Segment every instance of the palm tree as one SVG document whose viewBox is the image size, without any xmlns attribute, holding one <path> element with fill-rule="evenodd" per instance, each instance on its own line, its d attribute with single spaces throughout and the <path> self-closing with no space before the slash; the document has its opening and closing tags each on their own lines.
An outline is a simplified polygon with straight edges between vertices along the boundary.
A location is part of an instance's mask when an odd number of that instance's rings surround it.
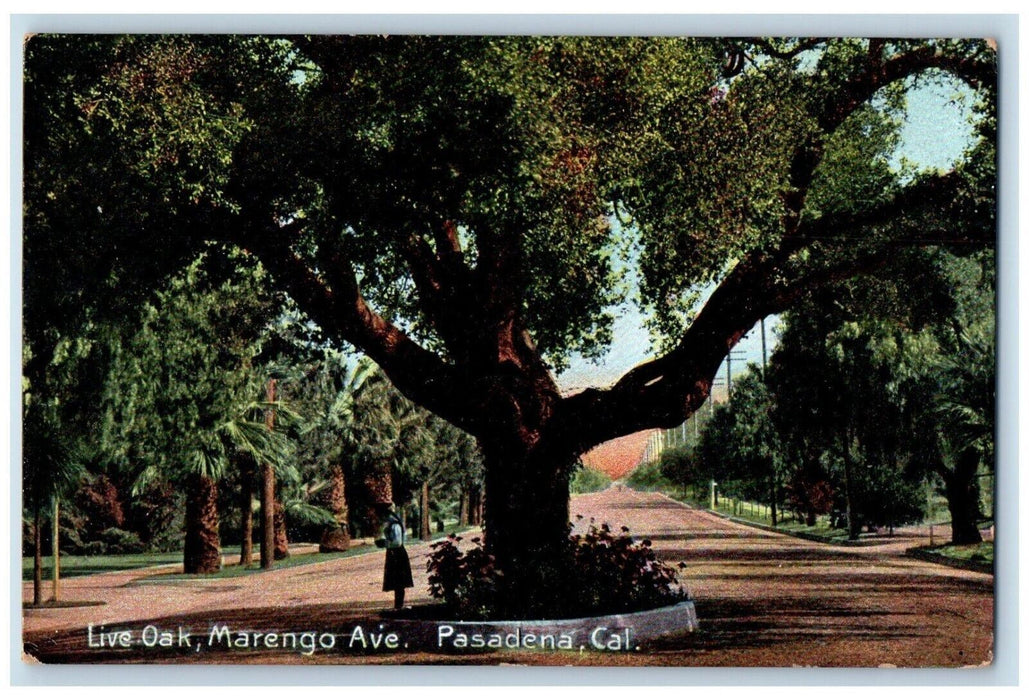
<svg viewBox="0 0 1029 700">
<path fill-rule="evenodd" d="M 978 528 L 978 477 L 982 465 L 992 466 L 994 457 L 995 397 L 995 361 L 992 323 L 980 322 L 968 328 L 957 328 L 954 349 L 939 360 L 938 367 L 942 377 L 936 412 L 939 458 L 934 461 L 937 473 L 943 478 L 952 522 L 952 540 L 954 544 L 974 544 L 982 541 Z"/>
<path fill-rule="evenodd" d="M 23 488 L 33 525 L 33 605 L 41 605 L 43 601 L 42 580 L 42 556 L 44 511 L 49 507 L 52 530 L 52 601 L 60 600 L 60 543 L 59 538 L 61 497 L 73 492 L 85 475 L 85 468 L 75 457 L 75 451 L 69 447 L 61 430 L 55 427 L 54 422 L 40 415 L 41 408 L 26 411 L 23 429 Z"/>
</svg>

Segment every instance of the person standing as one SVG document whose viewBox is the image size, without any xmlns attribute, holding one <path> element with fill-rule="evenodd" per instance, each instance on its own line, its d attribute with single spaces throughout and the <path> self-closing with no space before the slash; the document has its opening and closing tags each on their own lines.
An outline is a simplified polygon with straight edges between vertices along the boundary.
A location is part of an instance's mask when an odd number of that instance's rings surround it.
<svg viewBox="0 0 1029 700">
<path fill-rule="evenodd" d="M 376 541 L 377 545 L 384 547 L 386 551 L 382 591 L 394 591 L 394 609 L 400 610 L 404 606 L 405 589 L 413 586 L 409 557 L 404 546 L 404 527 L 391 502 L 377 503 L 377 512 L 383 524 L 382 538 Z"/>
</svg>

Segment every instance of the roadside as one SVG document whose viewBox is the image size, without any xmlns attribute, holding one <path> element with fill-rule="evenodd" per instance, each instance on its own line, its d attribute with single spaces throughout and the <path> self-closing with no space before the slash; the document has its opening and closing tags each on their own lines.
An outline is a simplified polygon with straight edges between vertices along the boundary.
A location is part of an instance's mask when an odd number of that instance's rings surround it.
<svg viewBox="0 0 1029 700">
<path fill-rule="evenodd" d="M 570 512 L 617 526 L 626 525 L 634 536 L 650 538 L 657 555 L 669 563 L 684 562 L 683 577 L 695 599 L 700 631 L 672 635 L 647 650 L 632 653 L 507 651 L 457 653 L 436 649 L 382 651 L 358 650 L 349 645 L 357 625 L 368 631 L 388 622 L 389 594 L 381 592 L 382 556 L 376 553 L 226 580 L 169 582 L 144 586 L 130 585 L 139 572 L 73 578 L 75 597 L 91 596 L 108 604 L 88 609 L 24 611 L 25 639 L 33 653 L 46 662 L 75 663 L 499 664 L 765 667 L 816 666 L 977 666 L 990 661 L 993 642 L 993 577 L 912 559 L 887 547 L 851 548 L 814 543 L 732 522 L 656 494 L 610 489 L 573 498 Z M 164 630 L 191 629 L 205 640 L 213 626 L 278 633 L 313 631 L 335 635 L 341 645 L 332 651 L 306 654 L 277 650 L 204 647 L 199 653 L 183 650 L 92 648 L 86 625 L 141 631 L 147 623 Z M 415 606 L 430 603 L 424 565 L 428 544 L 410 547 L 415 586 L 408 597 Z"/>
<path fill-rule="evenodd" d="M 846 547 L 874 547 L 954 568 L 992 574 L 994 554 L 992 529 L 982 531 L 983 541 L 980 545 L 950 545 L 951 530 L 948 523 L 929 525 L 904 525 L 890 529 L 882 528 L 869 532 L 861 532 L 857 540 L 850 540 L 844 528 L 829 528 L 822 525 L 809 526 L 792 520 L 774 525 L 770 525 L 767 506 L 744 503 L 738 506 L 729 499 L 722 499 L 730 505 L 725 509 L 715 509 L 659 492 L 675 501 L 725 520 L 762 530 L 823 544 Z M 734 510 L 745 513 L 748 509 L 759 517 L 734 514 Z"/>
</svg>

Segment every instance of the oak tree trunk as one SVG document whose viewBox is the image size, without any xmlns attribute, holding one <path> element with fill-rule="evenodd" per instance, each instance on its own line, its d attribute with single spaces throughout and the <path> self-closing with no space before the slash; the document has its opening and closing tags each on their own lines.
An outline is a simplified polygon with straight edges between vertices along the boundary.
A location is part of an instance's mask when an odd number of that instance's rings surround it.
<svg viewBox="0 0 1029 700">
<path fill-rule="evenodd" d="M 486 465 L 485 514 L 485 538 L 487 549 L 494 557 L 498 568 L 503 574 L 503 585 L 498 594 L 499 608 L 508 614 L 542 611 L 546 614 L 557 614 L 561 605 L 560 598 L 570 565 L 568 542 L 569 514 L 569 477 L 573 463 L 547 459 L 531 454 L 520 460 L 513 459 L 509 450 L 496 450 L 484 445 L 483 450 Z"/>
<path fill-rule="evenodd" d="M 344 468 L 338 464 L 332 466 L 330 470 L 330 481 L 323 498 L 323 503 L 334 516 L 335 524 L 327 526 L 321 538 L 319 552 L 343 552 L 350 548 L 350 538 L 347 524 L 348 518 L 348 513 L 346 497 L 346 482 Z"/>
<path fill-rule="evenodd" d="M 945 475 L 945 490 L 951 517 L 952 537 L 952 544 L 976 544 L 982 541 L 977 522 L 979 514 L 977 472 L 979 464 L 979 458 L 972 450 L 965 450 L 958 458 L 953 472 Z"/>
<path fill-rule="evenodd" d="M 217 572 L 220 568 L 221 562 L 219 531 L 219 515 L 217 505 L 217 482 L 213 479 L 195 473 L 187 479 L 186 496 L 184 562 L 184 572 L 188 574 L 204 574 Z"/>
</svg>

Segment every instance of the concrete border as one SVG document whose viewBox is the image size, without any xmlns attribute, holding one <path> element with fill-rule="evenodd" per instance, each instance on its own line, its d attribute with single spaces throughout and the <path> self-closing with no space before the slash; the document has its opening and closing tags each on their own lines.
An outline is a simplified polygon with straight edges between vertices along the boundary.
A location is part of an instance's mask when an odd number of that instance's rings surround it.
<svg viewBox="0 0 1029 700">
<path fill-rule="evenodd" d="M 954 568 L 992 575 L 995 575 L 994 565 L 990 563 L 968 560 L 962 560 L 951 557 L 947 557 L 920 547 L 914 547 L 906 550 L 904 555 L 917 559 Z"/>
<path fill-rule="evenodd" d="M 462 621 L 399 619 L 384 620 L 378 627 L 378 634 L 396 633 L 409 649 L 453 653 L 471 653 L 498 650 L 548 650 L 632 652 L 647 648 L 648 643 L 672 634 L 697 631 L 698 623 L 693 600 L 686 600 L 674 605 L 641 612 L 582 618 L 546 620 Z"/>
</svg>

